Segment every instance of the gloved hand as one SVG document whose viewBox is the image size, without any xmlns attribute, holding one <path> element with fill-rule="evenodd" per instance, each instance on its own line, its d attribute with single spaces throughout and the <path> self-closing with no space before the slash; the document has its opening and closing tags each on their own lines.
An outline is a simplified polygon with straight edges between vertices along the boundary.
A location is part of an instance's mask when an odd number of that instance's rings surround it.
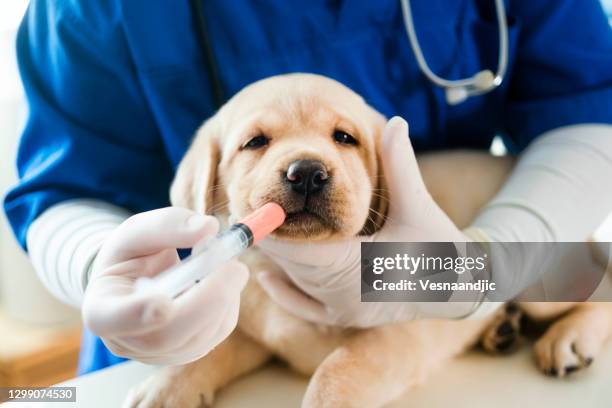
<svg viewBox="0 0 612 408">
<path fill-rule="evenodd" d="M 248 271 L 245 265 L 236 261 L 229 262 L 201 282 L 174 299 L 162 294 L 146 293 L 134 293 L 134 281 L 141 276 L 152 276 L 178 263 L 176 248 L 200 247 L 203 241 L 214 236 L 218 229 L 218 221 L 213 217 L 201 215 L 182 208 L 169 207 L 135 215 L 124 222 L 106 239 L 95 261 L 85 293 L 82 311 L 85 324 L 92 332 L 101 337 L 106 346 L 115 354 L 153 364 L 184 364 L 195 360 L 205 355 L 232 332 L 237 323 L 241 292 L 248 280 Z"/>
<path fill-rule="evenodd" d="M 408 135 L 408 125 L 401 117 L 394 117 L 388 122 L 383 135 L 381 158 L 389 192 L 389 211 L 384 227 L 374 235 L 329 243 L 315 243 L 301 244 L 279 241 L 268 237 L 258 245 L 283 268 L 286 276 L 263 271 L 257 276 L 260 283 L 272 299 L 291 313 L 309 321 L 325 324 L 359 327 L 368 327 L 423 317 L 434 318 L 454 318 L 467 316 L 476 306 L 468 302 L 458 303 L 382 303 L 361 303 L 361 287 L 360 242 L 465 242 L 470 241 L 453 223 L 434 201 L 425 186 Z"/>
</svg>

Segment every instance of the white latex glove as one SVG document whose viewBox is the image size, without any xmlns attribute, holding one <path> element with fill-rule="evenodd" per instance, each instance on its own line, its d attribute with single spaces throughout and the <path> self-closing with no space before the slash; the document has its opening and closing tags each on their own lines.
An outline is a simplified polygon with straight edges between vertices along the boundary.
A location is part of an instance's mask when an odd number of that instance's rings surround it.
<svg viewBox="0 0 612 408">
<path fill-rule="evenodd" d="M 196 360 L 209 352 L 232 332 L 237 323 L 241 292 L 248 280 L 248 271 L 245 265 L 236 261 L 229 262 L 200 283 L 173 299 L 162 294 L 146 293 L 134 293 L 134 281 L 141 276 L 152 276 L 180 262 L 175 248 L 190 248 L 213 236 L 218 230 L 218 221 L 213 217 L 201 215 L 182 208 L 169 207 L 135 215 L 124 222 L 106 239 L 95 261 L 85 294 L 82 310 L 84 321 L 91 331 L 102 338 L 103 342 L 114 354 L 152 364 L 183 364 Z"/>
<path fill-rule="evenodd" d="M 287 276 L 264 272 L 258 274 L 258 281 L 272 298 L 289 312 L 309 321 L 325 324 L 359 327 L 367 327 L 425 317 L 432 318 L 455 318 L 467 316 L 476 306 L 471 303 L 415 303 L 409 302 L 397 303 L 387 302 L 361 303 L 360 242 L 465 242 L 470 241 L 453 223 L 434 201 L 425 186 L 408 135 L 408 125 L 401 117 L 394 117 L 388 122 L 383 135 L 381 158 L 389 191 L 390 200 L 388 217 L 383 228 L 374 235 L 329 243 L 296 244 L 267 238 L 258 245 L 285 270 Z"/>
</svg>

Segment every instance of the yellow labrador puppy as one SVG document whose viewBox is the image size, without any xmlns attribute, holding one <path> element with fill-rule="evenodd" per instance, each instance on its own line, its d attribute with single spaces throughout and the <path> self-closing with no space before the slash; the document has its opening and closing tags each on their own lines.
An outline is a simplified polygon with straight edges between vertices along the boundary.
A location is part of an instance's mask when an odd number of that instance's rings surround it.
<svg viewBox="0 0 612 408">
<path fill-rule="evenodd" d="M 288 213 L 287 222 L 274 234 L 280 239 L 304 241 L 340 239 L 374 231 L 382 225 L 386 207 L 384 180 L 376 153 L 386 119 L 365 103 L 362 98 L 336 81 L 316 75 L 295 74 L 269 78 L 250 85 L 235 96 L 202 126 L 179 168 L 171 192 L 172 204 L 219 216 L 226 223 L 245 216 L 268 201 L 278 202 Z M 214 393 L 237 377 L 257 368 L 274 356 L 286 361 L 295 371 L 312 377 L 303 402 L 304 407 L 377 407 L 392 401 L 414 385 L 421 382 L 442 363 L 477 343 L 484 331 L 490 348 L 495 349 L 500 342 L 496 334 L 508 319 L 516 320 L 514 311 L 500 313 L 490 319 L 459 321 L 435 320 L 416 321 L 364 330 L 349 330 L 312 324 L 289 315 L 270 300 L 253 277 L 261 270 L 274 271 L 279 268 L 254 248 L 242 258 L 249 266 L 253 276 L 242 295 L 238 326 L 234 333 L 207 356 L 191 364 L 163 369 L 132 391 L 126 405 L 142 407 L 199 407 L 212 405 Z M 512 166 L 512 160 L 478 153 L 460 152 L 422 156 L 419 160 L 423 175 L 433 196 L 459 226 L 467 225 L 479 209 L 499 188 Z M 570 326 L 588 330 L 594 326 L 576 315 Z M 295 173 L 312 183 L 306 187 L 296 182 Z M 305 189 L 309 191 L 308 212 L 303 211 Z M 545 312 L 552 316 L 559 313 L 559 306 Z M 604 321 L 610 321 L 610 312 L 606 311 Z M 553 338 L 563 338 L 562 333 L 555 333 Z"/>
</svg>

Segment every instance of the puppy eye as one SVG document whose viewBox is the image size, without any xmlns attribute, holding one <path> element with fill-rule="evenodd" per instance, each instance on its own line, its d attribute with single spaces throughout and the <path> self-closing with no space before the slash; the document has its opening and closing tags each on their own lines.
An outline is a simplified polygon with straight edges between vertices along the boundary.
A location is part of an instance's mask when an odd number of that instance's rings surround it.
<svg viewBox="0 0 612 408">
<path fill-rule="evenodd" d="M 265 146 L 269 144 L 269 138 L 264 135 L 259 135 L 249 140 L 243 147 L 243 149 L 257 149 Z"/>
<path fill-rule="evenodd" d="M 334 141 L 340 144 L 353 145 L 357 145 L 358 143 L 356 139 L 354 137 L 347 133 L 341 130 L 335 130 L 333 134 L 333 137 Z"/>
</svg>

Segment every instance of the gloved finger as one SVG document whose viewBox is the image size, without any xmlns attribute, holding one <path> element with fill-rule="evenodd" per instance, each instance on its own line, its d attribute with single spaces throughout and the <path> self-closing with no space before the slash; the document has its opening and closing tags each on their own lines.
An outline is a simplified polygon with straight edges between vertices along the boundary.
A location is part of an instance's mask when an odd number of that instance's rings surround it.
<svg viewBox="0 0 612 408">
<path fill-rule="evenodd" d="M 94 333 L 99 336 L 114 336 L 146 330 L 153 330 L 166 324 L 172 317 L 173 310 L 171 299 L 165 295 L 153 293 L 132 293 L 133 280 L 120 276 L 105 276 L 100 278 L 88 288 L 82 308 L 82 314 L 85 325 Z"/>
<path fill-rule="evenodd" d="M 227 308 L 239 305 L 240 294 L 248 280 L 248 269 L 243 263 L 236 261 L 231 261 L 176 298 L 173 302 L 173 319 L 166 325 L 143 335 L 138 335 L 131 338 L 126 338 L 125 342 L 130 344 L 133 349 L 153 350 L 157 353 L 167 353 L 186 343 L 195 335 L 199 333 L 207 334 L 216 333 L 219 326 L 223 323 L 221 319 Z"/>
<path fill-rule="evenodd" d="M 190 248 L 205 236 L 213 235 L 217 233 L 219 227 L 218 220 L 214 217 L 199 214 L 183 208 L 173 207 L 168 207 L 134 215 L 120 225 L 109 240 L 110 245 L 104 247 L 106 253 L 112 254 L 110 262 L 116 262 L 150 254 L 169 248 Z"/>
<path fill-rule="evenodd" d="M 239 317 L 240 307 L 240 300 L 239 295 L 237 301 L 231 303 L 227 309 L 225 315 L 222 317 L 221 322 L 216 332 L 212 337 L 211 342 L 215 345 L 219 344 L 231 334 L 237 326 Z"/>
<path fill-rule="evenodd" d="M 181 365 L 197 360 L 209 352 L 224 339 L 219 337 L 217 333 L 228 324 L 225 320 L 229 310 L 234 309 L 239 309 L 239 297 L 228 304 L 224 304 L 221 310 L 216 310 L 210 316 L 215 318 L 202 330 L 193 332 L 187 337 L 179 339 L 167 335 L 165 339 L 147 334 L 143 336 L 119 338 L 107 343 L 106 339 L 102 339 L 108 348 L 115 354 L 123 357 L 127 357 L 147 364 L 170 365 Z M 233 323 L 230 319 L 229 324 L 235 324 L 227 334 L 231 333 L 237 322 L 237 316 Z"/>
<path fill-rule="evenodd" d="M 410 209 L 424 194 L 428 194 L 423 181 L 409 137 L 408 122 L 397 116 L 390 119 L 385 128 L 383 135 L 381 158 L 386 181 L 388 185 L 390 206 L 388 216 L 390 220 L 406 221 L 405 213 L 406 209 Z"/>
<path fill-rule="evenodd" d="M 215 347 L 223 341 L 233 332 L 237 325 L 239 316 L 240 303 L 238 294 L 236 299 L 230 302 L 225 309 L 224 313 L 218 314 L 218 324 L 215 330 L 201 331 L 194 336 L 185 343 L 180 345 L 174 350 L 168 352 L 161 356 L 156 356 L 154 361 L 150 363 L 169 365 L 187 364 L 196 360 L 207 354 Z M 150 355 L 147 359 L 151 360 Z"/>
<path fill-rule="evenodd" d="M 268 237 L 256 244 L 267 254 L 276 260 L 284 260 L 295 264 L 306 265 L 310 267 L 327 267 L 339 261 L 339 255 L 347 254 L 352 254 L 356 250 L 360 250 L 360 236 L 353 239 L 321 243 L 295 243 L 274 239 Z"/>
<path fill-rule="evenodd" d="M 286 278 L 279 274 L 265 271 L 259 273 L 257 276 L 259 282 L 262 287 L 271 298 L 284 309 L 290 313 L 307 321 L 324 324 L 330 324 L 331 320 L 324 305 L 318 301 L 305 294 L 296 287 Z"/>
</svg>

